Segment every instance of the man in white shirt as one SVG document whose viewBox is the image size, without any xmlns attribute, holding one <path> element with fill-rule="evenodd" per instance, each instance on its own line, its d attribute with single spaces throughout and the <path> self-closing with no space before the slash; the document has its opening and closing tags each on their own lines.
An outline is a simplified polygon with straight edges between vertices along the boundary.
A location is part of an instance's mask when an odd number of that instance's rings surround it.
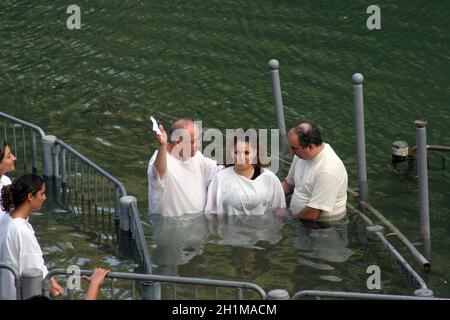
<svg viewBox="0 0 450 320">
<path fill-rule="evenodd" d="M 193 214 L 203 211 L 206 205 L 207 193 L 207 188 L 209 183 L 216 172 L 220 170 L 223 166 L 218 166 L 216 161 L 205 157 L 197 150 L 199 143 L 200 131 L 196 124 L 190 119 L 179 119 L 173 124 L 169 133 L 171 139 L 170 140 L 162 125 L 158 125 L 162 134 L 155 134 L 160 145 L 159 149 L 154 153 L 149 162 L 148 170 L 149 196 L 149 213 L 156 213 L 168 216 L 180 216 L 184 214 Z"/>
<path fill-rule="evenodd" d="M 288 134 L 288 141 L 294 156 L 288 175 L 282 183 L 283 188 L 286 195 L 292 194 L 290 208 L 293 214 L 301 219 L 313 221 L 332 221 L 342 219 L 346 213 L 347 188 L 348 178 L 347 173 L 344 165 L 329 144 L 323 142 L 320 131 L 316 125 L 309 121 L 302 121 L 295 127 L 290 130 Z"/>
</svg>

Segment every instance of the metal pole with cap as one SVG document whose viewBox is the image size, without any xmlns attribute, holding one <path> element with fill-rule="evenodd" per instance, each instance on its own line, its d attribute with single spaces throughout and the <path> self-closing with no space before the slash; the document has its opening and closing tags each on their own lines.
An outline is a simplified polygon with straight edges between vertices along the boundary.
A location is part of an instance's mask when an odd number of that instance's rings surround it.
<svg viewBox="0 0 450 320">
<path fill-rule="evenodd" d="M 417 159 L 418 182 L 419 192 L 420 221 L 420 228 L 422 237 L 425 243 L 429 244 L 430 234 L 429 211 L 428 175 L 427 152 L 426 132 L 427 120 L 415 120 L 416 128 Z"/>
<path fill-rule="evenodd" d="M 364 113 L 363 96 L 363 83 L 364 79 L 363 75 L 359 73 L 355 73 L 352 77 L 353 85 L 353 90 L 355 110 L 356 136 L 357 162 L 357 171 L 359 187 L 359 194 L 361 200 L 366 200 L 368 195 L 368 185 L 367 178 L 366 161 L 365 138 Z"/>
</svg>

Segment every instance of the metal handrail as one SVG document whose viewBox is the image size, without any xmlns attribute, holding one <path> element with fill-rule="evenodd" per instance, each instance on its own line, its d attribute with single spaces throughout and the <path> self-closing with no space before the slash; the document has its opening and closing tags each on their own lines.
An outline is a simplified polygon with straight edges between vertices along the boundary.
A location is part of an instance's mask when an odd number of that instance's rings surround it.
<svg viewBox="0 0 450 320">
<path fill-rule="evenodd" d="M 431 264 L 403 234 L 378 211 L 374 208 L 368 203 L 364 201 L 360 201 L 361 205 L 363 206 L 371 212 L 387 226 L 391 231 L 395 233 L 398 237 L 410 251 L 417 261 L 421 264 L 424 269 L 428 270 L 431 268 Z"/>
<path fill-rule="evenodd" d="M 419 285 L 421 289 L 427 289 L 426 283 L 420 276 L 408 263 L 394 247 L 385 237 L 380 231 L 375 231 L 375 233 L 378 237 L 393 256 L 398 263 L 405 269 L 415 282 L 415 284 Z M 374 224 L 370 218 L 369 218 L 363 213 L 349 204 L 347 204 L 348 208 L 358 213 L 369 226 L 374 226 Z"/>
<path fill-rule="evenodd" d="M 38 131 L 40 133 L 41 137 L 45 137 L 45 133 L 41 127 L 40 129 L 40 127 L 25 121 L 9 115 L 2 112 L 0 112 L 0 117 L 13 121 L 31 129 Z"/>
<path fill-rule="evenodd" d="M 252 290 L 258 293 L 262 299 L 266 299 L 266 292 L 258 285 L 253 283 L 233 281 L 209 279 L 185 277 L 142 274 L 119 272 L 109 272 L 105 278 L 118 279 L 137 280 L 155 282 L 165 282 L 179 284 L 204 285 L 207 286 L 216 286 L 240 289 L 245 289 Z M 57 275 L 62 275 L 71 276 L 74 272 L 69 272 L 65 269 L 59 268 L 50 271 L 44 278 L 44 283 L 48 286 L 50 278 Z M 94 272 L 91 270 L 80 270 L 79 274 L 80 276 L 85 275 L 90 276 Z M 48 288 L 44 288 L 44 294 L 48 294 Z"/>
<path fill-rule="evenodd" d="M 131 220 L 135 222 L 135 231 L 134 228 L 132 232 L 137 238 L 137 242 L 141 247 L 138 245 L 138 249 L 141 255 L 144 262 L 144 269 L 147 274 L 152 274 L 152 266 L 151 259 L 148 248 L 141 222 L 136 202 L 131 202 L 131 211 L 133 216 L 133 220 Z"/>
<path fill-rule="evenodd" d="M 378 294 L 374 294 L 354 292 L 347 292 L 325 291 L 303 290 L 296 293 L 291 299 L 293 300 L 297 300 L 303 297 L 309 296 L 318 297 L 341 298 L 346 299 L 359 299 L 382 300 L 450 300 L 449 298 L 422 297 L 414 296 L 396 295 Z"/>
<path fill-rule="evenodd" d="M 115 184 L 121 191 L 123 196 L 127 195 L 127 192 L 125 188 L 122 183 L 116 178 L 96 164 L 88 158 L 83 155 L 60 139 L 56 139 L 55 144 L 60 146 L 65 149 L 69 151 L 76 156 L 85 163 L 87 164 L 99 172 L 104 176 Z"/>
<path fill-rule="evenodd" d="M 449 146 L 431 145 L 427 145 L 426 148 L 427 150 L 445 152 L 450 152 L 450 148 Z M 410 157 L 411 156 L 415 156 L 417 152 L 417 145 L 411 149 Z"/>
</svg>

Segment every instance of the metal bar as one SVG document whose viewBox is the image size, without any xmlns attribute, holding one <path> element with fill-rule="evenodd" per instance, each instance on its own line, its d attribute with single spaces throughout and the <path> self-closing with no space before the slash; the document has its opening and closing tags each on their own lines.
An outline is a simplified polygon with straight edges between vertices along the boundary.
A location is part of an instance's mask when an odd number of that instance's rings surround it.
<svg viewBox="0 0 450 320">
<path fill-rule="evenodd" d="M 67 183 L 66 171 L 67 169 L 66 156 L 66 151 L 67 150 L 63 149 L 61 151 L 61 159 L 62 163 L 61 174 L 61 184 L 62 188 L 66 187 Z"/>
<path fill-rule="evenodd" d="M 368 188 L 366 164 L 365 136 L 364 115 L 363 92 L 363 83 L 364 79 L 362 74 L 357 73 L 352 76 L 355 111 L 356 135 L 357 163 L 357 168 L 359 188 L 359 192 L 361 200 L 366 200 L 368 193 Z"/>
<path fill-rule="evenodd" d="M 23 151 L 23 160 L 24 168 L 24 172 L 27 172 L 27 163 L 26 148 L 25 133 L 25 129 L 26 128 L 22 127 L 22 135 Z"/>
<path fill-rule="evenodd" d="M 97 174 L 95 171 L 94 176 L 94 195 L 95 199 L 94 203 L 95 209 L 95 214 L 97 214 L 98 210 L 98 191 L 97 178 Z"/>
<path fill-rule="evenodd" d="M 422 237 L 425 240 L 430 239 L 429 205 L 428 182 L 428 177 L 426 139 L 426 131 L 427 121 L 423 120 L 415 120 L 416 128 L 417 154 L 417 163 L 419 195 L 420 219 L 420 229 Z"/>
<path fill-rule="evenodd" d="M 103 175 L 101 175 L 101 195 L 102 211 L 102 215 L 104 215 L 104 210 L 105 206 L 104 199 L 104 186 Z"/>
<path fill-rule="evenodd" d="M 297 300 L 303 297 L 309 296 L 318 297 L 340 298 L 349 299 L 361 299 L 384 300 L 450 300 L 445 298 L 435 298 L 423 297 L 411 296 L 397 295 L 377 294 L 373 294 L 353 292 L 342 292 L 324 291 L 304 290 L 296 293 L 292 298 L 292 300 Z"/>
<path fill-rule="evenodd" d="M 194 300 L 198 300 L 198 288 L 195 284 L 194 289 Z"/>
<path fill-rule="evenodd" d="M 280 139 L 282 143 L 282 147 L 286 147 L 286 137 L 287 135 L 285 121 L 283 106 L 281 90 L 280 78 L 279 73 L 279 63 L 276 59 L 269 60 L 269 68 L 271 71 L 272 89 L 272 93 L 274 100 L 275 104 L 276 114 L 277 127 L 280 131 Z"/>
<path fill-rule="evenodd" d="M 26 127 L 31 128 L 37 131 L 41 134 L 41 138 L 45 136 L 45 132 L 39 127 L 35 125 L 30 123 L 14 117 L 9 115 L 2 112 L 0 112 L 0 118 L 4 118 L 4 119 L 12 121 Z M 5 130 L 5 139 L 6 137 L 6 128 Z M 5 122 L 5 127 L 6 125 L 6 120 Z"/>
<path fill-rule="evenodd" d="M 431 151 L 450 152 L 450 148 L 449 146 L 431 145 L 426 145 L 426 149 L 430 151 Z M 417 153 L 418 146 L 416 144 L 411 150 L 411 155 L 415 156 Z"/>
<path fill-rule="evenodd" d="M 113 278 L 111 278 L 111 299 L 114 300 L 115 296 L 115 284 L 114 286 L 115 279 Z"/>
<path fill-rule="evenodd" d="M 36 134 L 34 130 L 33 129 L 29 129 L 31 130 L 31 145 L 32 155 L 31 153 L 32 159 L 32 170 L 34 174 L 37 174 L 37 167 L 38 169 L 37 159 Z"/>
<path fill-rule="evenodd" d="M 72 180 L 71 175 L 72 177 L 71 162 L 71 155 L 72 154 L 68 153 L 68 178 L 69 182 L 68 183 L 70 192 L 71 190 L 72 192 Z M 66 150 L 65 148 L 64 150 Z"/>
<path fill-rule="evenodd" d="M 16 290 L 16 294 L 17 300 L 21 300 L 21 292 L 22 294 L 20 276 L 19 272 L 14 266 L 4 263 L 0 262 L 0 269 L 6 269 L 13 273 L 13 275 L 15 279 Z"/>
<path fill-rule="evenodd" d="M 237 299 L 239 300 L 243 300 L 243 292 L 242 288 L 238 287 L 237 290 Z"/>
<path fill-rule="evenodd" d="M 196 278 L 172 276 L 155 275 L 118 272 L 109 272 L 106 276 L 107 278 L 122 279 L 134 280 L 149 281 L 166 282 L 180 284 L 202 285 L 209 286 L 217 286 L 253 290 L 259 293 L 265 299 L 265 291 L 259 286 L 253 283 L 233 281 Z M 67 269 L 53 269 L 44 277 L 49 280 L 52 276 L 59 275 L 67 275 Z M 90 275 L 94 272 L 91 270 L 80 270 L 80 275 Z"/>
<path fill-rule="evenodd" d="M 68 150 L 76 156 L 85 163 L 103 175 L 108 179 L 112 181 L 115 185 L 119 187 L 122 194 L 122 196 L 127 195 L 127 192 L 125 188 L 121 182 L 116 178 L 107 172 L 95 163 L 77 151 L 69 145 L 65 143 L 61 140 L 57 139 L 56 144 L 60 145 Z"/>
<path fill-rule="evenodd" d="M 406 261 L 400 254 L 384 236 L 381 232 L 376 232 L 376 234 L 380 239 L 383 243 L 389 250 L 394 257 L 402 266 L 414 280 L 422 289 L 427 289 L 427 286 L 425 282 L 415 271 Z"/>
<path fill-rule="evenodd" d="M 403 234 L 378 211 L 368 203 L 364 201 L 360 201 L 360 204 L 367 209 L 372 213 L 388 227 L 391 231 L 395 233 L 398 237 L 410 251 L 417 261 L 421 264 L 424 269 L 431 269 L 431 264 Z"/>
<path fill-rule="evenodd" d="M 91 210 L 91 168 L 92 167 L 88 166 L 88 211 L 90 214 Z"/>
<path fill-rule="evenodd" d="M 81 205 L 83 213 L 84 213 L 84 167 L 83 162 L 82 160 L 80 164 L 81 168 Z"/>
<path fill-rule="evenodd" d="M 6 130 L 7 124 L 5 119 L 4 122 L 4 140 L 7 141 L 7 128 Z M 1 115 L 1 111 L 0 113 Z"/>
<path fill-rule="evenodd" d="M 13 130 L 13 154 L 18 154 L 17 150 L 16 133 L 16 127 L 15 123 L 12 124 Z"/>
<path fill-rule="evenodd" d="M 385 237 L 382 233 L 377 231 L 375 233 L 383 243 L 384 245 L 393 256 L 401 268 L 405 271 L 407 276 L 412 278 L 416 284 L 417 284 L 423 289 L 427 289 L 426 283 L 415 271 L 406 261 L 401 255 L 390 243 Z M 360 211 L 354 208 L 353 206 L 349 205 L 349 208 L 360 214 L 360 215 L 369 225 L 373 225 L 373 222 L 365 215 Z"/>
</svg>

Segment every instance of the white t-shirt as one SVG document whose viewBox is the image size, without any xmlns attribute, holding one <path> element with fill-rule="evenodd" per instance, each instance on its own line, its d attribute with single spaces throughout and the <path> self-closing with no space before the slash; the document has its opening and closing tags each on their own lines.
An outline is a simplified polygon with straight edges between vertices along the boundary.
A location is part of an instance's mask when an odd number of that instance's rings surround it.
<svg viewBox="0 0 450 320">
<path fill-rule="evenodd" d="M 148 168 L 149 198 L 149 213 L 156 213 L 168 216 L 180 216 L 184 214 L 190 214 L 202 212 L 206 204 L 206 192 L 208 185 L 212 178 L 222 167 L 217 165 L 217 161 L 204 157 L 198 150 L 193 157 L 183 161 L 174 157 L 167 152 L 167 170 L 163 179 L 161 180 L 154 165 L 158 150 L 157 150 L 150 159 Z"/>
<path fill-rule="evenodd" d="M 27 220 L 20 218 L 13 219 L 8 215 L 4 215 L 0 222 L 0 234 L 4 235 L 4 239 L 0 238 L 0 261 L 14 266 L 20 274 L 26 269 L 31 268 L 41 269 L 45 278 L 48 271 L 44 264 L 43 254 L 34 233 L 32 226 Z M 16 299 L 16 289 L 14 281 L 14 277 L 10 271 L 1 269 L 1 294 L 0 298 L 6 300 L 12 300 Z"/>
<path fill-rule="evenodd" d="M 1 200 L 2 189 L 3 187 L 11 184 L 12 183 L 10 178 L 5 175 L 3 175 L 0 179 L 0 198 Z M 2 216 L 3 216 L 5 212 L 4 212 L 0 201 L 0 220 Z"/>
<path fill-rule="evenodd" d="M 318 221 L 329 221 L 341 219 L 346 213 L 347 189 L 348 176 L 344 165 L 329 144 L 324 143 L 325 145 L 324 149 L 312 160 L 305 160 L 301 159 L 295 155 L 286 180 L 289 184 L 294 186 L 294 191 L 291 199 L 290 208 L 293 213 L 297 213 L 307 206 L 313 208 L 321 210 Z"/>
<path fill-rule="evenodd" d="M 213 179 L 208 189 L 208 199 L 205 211 L 207 213 L 232 214 L 261 215 L 269 209 L 286 207 L 285 197 L 281 183 L 277 176 L 269 170 L 261 169 L 261 174 L 254 180 L 248 179 L 236 173 L 233 167 L 228 167 L 217 174 Z"/>
</svg>

